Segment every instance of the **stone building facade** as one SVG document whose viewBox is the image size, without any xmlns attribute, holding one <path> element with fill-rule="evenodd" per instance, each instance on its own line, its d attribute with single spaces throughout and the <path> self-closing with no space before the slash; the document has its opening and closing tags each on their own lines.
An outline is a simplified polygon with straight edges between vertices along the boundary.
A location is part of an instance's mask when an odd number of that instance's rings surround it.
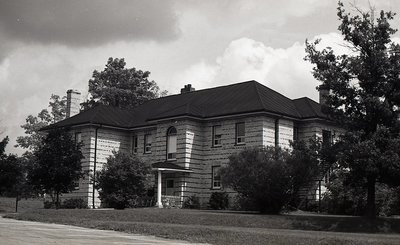
<svg viewBox="0 0 400 245">
<path fill-rule="evenodd" d="M 149 101 L 131 111 L 105 106 L 99 106 L 87 111 L 79 113 L 49 127 L 69 127 L 77 140 L 83 143 L 82 151 L 84 156 L 82 163 L 83 169 L 93 171 L 101 169 L 109 156 L 115 151 L 135 154 L 152 164 L 155 175 L 155 185 L 157 196 L 157 205 L 162 206 L 164 197 L 169 197 L 179 205 L 188 197 L 196 195 L 204 207 L 207 203 L 212 192 L 228 191 L 222 186 L 218 172 L 220 167 L 227 163 L 229 156 L 248 147 L 279 146 L 286 148 L 290 147 L 290 141 L 317 136 L 322 137 L 326 140 L 332 140 L 340 131 L 322 114 L 320 104 L 307 98 L 292 100 L 254 81 L 250 81 L 231 85 L 196 91 L 189 85 L 182 89 L 181 94 L 169 96 Z M 80 180 L 76 190 L 64 197 L 79 197 L 87 201 L 90 207 L 100 207 L 97 190 L 93 190 L 93 183 L 90 176 Z"/>
</svg>

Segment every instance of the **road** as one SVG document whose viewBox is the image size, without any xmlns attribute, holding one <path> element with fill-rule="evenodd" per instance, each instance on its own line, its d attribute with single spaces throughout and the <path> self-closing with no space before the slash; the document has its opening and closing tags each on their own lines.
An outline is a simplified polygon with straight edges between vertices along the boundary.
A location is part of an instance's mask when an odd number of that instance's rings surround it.
<svg viewBox="0 0 400 245">
<path fill-rule="evenodd" d="M 147 236 L 124 233 L 120 232 L 83 228 L 74 226 L 54 224 L 50 224 L 35 222 L 7 219 L 0 217 L 0 245 L 30 245 L 41 244 L 39 245 L 56 244 L 70 245 L 83 244 L 87 245 L 94 244 L 98 245 L 107 244 L 138 244 L 145 245 L 149 244 L 172 245 L 194 244 L 186 242 L 159 238 L 151 236 Z"/>
</svg>

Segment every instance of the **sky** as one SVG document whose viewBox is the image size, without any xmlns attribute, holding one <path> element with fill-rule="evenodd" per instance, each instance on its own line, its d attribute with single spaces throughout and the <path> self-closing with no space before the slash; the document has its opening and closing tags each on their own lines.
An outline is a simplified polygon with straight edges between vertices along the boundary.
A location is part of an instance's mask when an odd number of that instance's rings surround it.
<svg viewBox="0 0 400 245">
<path fill-rule="evenodd" d="M 185 0 L 142 1 L 129 0 L 0 0 L 0 139 L 8 135 L 11 139 L 6 152 L 21 154 L 24 149 L 14 148 L 16 136 L 25 135 L 21 126 L 29 114 L 35 115 L 48 106 L 49 99 L 52 94 L 64 96 L 69 88 L 81 91 L 83 98 L 88 95 L 88 82 L 94 70 L 103 70 L 108 58 L 125 58 L 127 66 L 151 72 L 150 78 L 170 94 L 177 94 L 184 85 L 190 83 L 196 90 L 241 82 L 249 80 L 255 80 L 293 99 L 305 96 L 318 101 L 318 93 L 315 88 L 319 83 L 311 75 L 312 65 L 305 60 L 305 40 L 322 39 L 321 47 L 329 46 L 343 53 L 342 39 L 337 29 L 339 22 L 336 14 L 337 0 L 231 0 Z M 343 1 L 349 12 L 355 13 L 354 6 L 368 11 L 370 4 L 377 10 L 400 11 L 400 0 L 352 0 Z M 395 28 L 400 28 L 400 16 L 391 22 Z M 394 34 L 397 40 L 400 34 Z"/>
</svg>

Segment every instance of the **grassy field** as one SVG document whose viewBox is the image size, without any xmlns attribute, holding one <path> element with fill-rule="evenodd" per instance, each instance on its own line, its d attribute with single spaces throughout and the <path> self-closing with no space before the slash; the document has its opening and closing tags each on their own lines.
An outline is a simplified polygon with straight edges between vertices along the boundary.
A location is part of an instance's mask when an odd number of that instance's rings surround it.
<svg viewBox="0 0 400 245">
<path fill-rule="evenodd" d="M 195 242 L 205 242 L 213 244 L 348 244 L 398 244 L 400 240 L 400 219 L 378 219 L 373 221 L 358 217 L 337 217 L 310 215 L 266 215 L 226 212 L 168 209 L 146 208 L 142 209 L 112 210 L 49 210 L 39 209 L 7 216 L 18 219 L 67 224 L 93 228 L 115 230 L 133 233 L 145 234 L 168 238 L 179 239 Z"/>
<path fill-rule="evenodd" d="M 43 208 L 43 200 L 41 199 L 20 199 L 18 203 L 18 212 L 24 212 L 33 210 L 37 210 Z M 15 198 L 0 197 L 0 213 L 10 213 L 15 212 Z"/>
</svg>

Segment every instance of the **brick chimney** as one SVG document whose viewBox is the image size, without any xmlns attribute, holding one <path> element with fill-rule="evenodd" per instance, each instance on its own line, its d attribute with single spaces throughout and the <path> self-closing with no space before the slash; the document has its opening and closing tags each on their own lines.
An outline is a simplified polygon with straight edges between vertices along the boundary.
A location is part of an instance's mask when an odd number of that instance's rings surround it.
<svg viewBox="0 0 400 245">
<path fill-rule="evenodd" d="M 66 118 L 72 117 L 80 112 L 80 104 L 81 94 L 79 91 L 71 89 L 67 90 L 67 99 Z"/>
<path fill-rule="evenodd" d="M 329 95 L 329 88 L 325 86 L 321 85 L 320 85 L 318 89 L 319 91 L 319 103 L 322 105 L 326 105 L 327 96 Z"/>
<path fill-rule="evenodd" d="M 181 94 L 187 93 L 190 92 L 195 91 L 195 90 L 194 86 L 193 88 L 191 84 L 184 85 L 184 88 L 181 89 Z"/>
</svg>

